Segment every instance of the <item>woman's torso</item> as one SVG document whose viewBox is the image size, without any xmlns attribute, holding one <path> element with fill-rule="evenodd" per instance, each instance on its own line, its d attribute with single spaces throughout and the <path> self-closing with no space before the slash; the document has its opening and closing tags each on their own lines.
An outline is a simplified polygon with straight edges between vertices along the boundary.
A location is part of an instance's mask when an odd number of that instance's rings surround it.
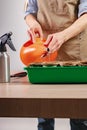
<svg viewBox="0 0 87 130">
<path fill-rule="evenodd" d="M 37 0 L 38 8 L 37 19 L 41 25 L 44 32 L 44 36 L 46 39 L 48 35 L 54 33 L 59 32 L 69 27 L 70 26 L 77 20 L 78 16 L 78 10 L 79 0 L 45 0 Z M 87 47 L 86 42 L 87 40 L 86 35 L 87 37 L 87 32 L 85 31 L 83 32 L 77 36 L 69 40 L 65 43 L 62 46 L 58 51 L 58 56 L 57 60 L 86 60 L 87 58 L 87 52 L 86 54 Z"/>
</svg>

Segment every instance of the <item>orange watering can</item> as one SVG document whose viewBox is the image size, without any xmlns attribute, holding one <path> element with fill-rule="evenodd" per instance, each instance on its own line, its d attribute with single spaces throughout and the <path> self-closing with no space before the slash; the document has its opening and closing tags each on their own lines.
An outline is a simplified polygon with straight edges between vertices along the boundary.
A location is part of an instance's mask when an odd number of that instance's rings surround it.
<svg viewBox="0 0 87 130">
<path fill-rule="evenodd" d="M 32 63 L 37 62 L 48 62 L 55 61 L 57 57 L 57 51 L 56 51 L 45 56 L 42 56 L 47 53 L 47 48 L 44 44 L 44 42 L 47 40 L 41 40 L 40 38 L 36 38 L 35 43 L 32 42 L 32 40 L 27 41 L 21 48 L 20 53 L 20 58 L 24 65 L 25 64 L 27 66 L 28 66 Z"/>
</svg>

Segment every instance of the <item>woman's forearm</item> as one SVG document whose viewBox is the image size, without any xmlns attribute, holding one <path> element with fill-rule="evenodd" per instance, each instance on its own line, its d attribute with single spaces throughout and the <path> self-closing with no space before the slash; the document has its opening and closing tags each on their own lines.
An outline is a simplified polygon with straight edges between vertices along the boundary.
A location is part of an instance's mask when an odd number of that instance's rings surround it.
<svg viewBox="0 0 87 130">
<path fill-rule="evenodd" d="M 37 21 L 35 16 L 31 14 L 30 14 L 26 16 L 25 20 L 27 25 L 30 27 L 32 23 Z"/>
<path fill-rule="evenodd" d="M 85 14 L 83 15 L 76 20 L 72 25 L 63 31 L 63 32 L 65 36 L 65 41 L 66 41 L 74 37 L 80 33 L 87 28 L 87 14 Z"/>
</svg>

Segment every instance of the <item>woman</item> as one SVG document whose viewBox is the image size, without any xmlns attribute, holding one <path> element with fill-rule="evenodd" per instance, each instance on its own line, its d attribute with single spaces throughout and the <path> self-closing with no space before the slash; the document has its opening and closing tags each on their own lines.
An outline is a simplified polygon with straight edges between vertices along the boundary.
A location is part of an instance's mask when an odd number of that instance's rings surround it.
<svg viewBox="0 0 87 130">
<path fill-rule="evenodd" d="M 45 43 L 44 44 L 48 45 L 49 51 L 49 53 L 53 52 L 56 50 L 58 50 L 58 56 L 57 60 L 63 61 L 67 61 L 74 60 L 72 61 L 81 60 L 87 60 L 87 16 L 87 0 L 27 0 L 26 4 L 25 19 L 27 24 L 29 28 L 29 32 L 32 36 L 34 42 L 37 33 L 42 39 L 45 38 L 47 39 Z M 54 130 L 54 119 L 47 119 L 39 118 L 38 130 Z M 79 120 L 71 119 L 70 122 L 71 126 L 71 130 L 87 130 L 87 124 L 86 120 Z"/>
</svg>

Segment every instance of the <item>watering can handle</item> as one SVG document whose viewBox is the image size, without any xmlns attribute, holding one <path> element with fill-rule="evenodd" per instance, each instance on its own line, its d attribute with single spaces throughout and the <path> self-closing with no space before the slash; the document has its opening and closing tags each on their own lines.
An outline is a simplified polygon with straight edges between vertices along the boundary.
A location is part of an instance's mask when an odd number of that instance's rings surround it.
<svg viewBox="0 0 87 130">
<path fill-rule="evenodd" d="M 31 32 L 29 30 L 27 31 L 29 36 L 29 42 L 30 40 L 33 44 L 33 40 Z"/>
<path fill-rule="evenodd" d="M 29 30 L 28 29 L 28 34 L 30 39 L 29 40 L 33 42 L 32 32 Z M 36 39 L 37 38 L 39 38 L 39 35 L 37 31 L 35 34 Z"/>
</svg>

